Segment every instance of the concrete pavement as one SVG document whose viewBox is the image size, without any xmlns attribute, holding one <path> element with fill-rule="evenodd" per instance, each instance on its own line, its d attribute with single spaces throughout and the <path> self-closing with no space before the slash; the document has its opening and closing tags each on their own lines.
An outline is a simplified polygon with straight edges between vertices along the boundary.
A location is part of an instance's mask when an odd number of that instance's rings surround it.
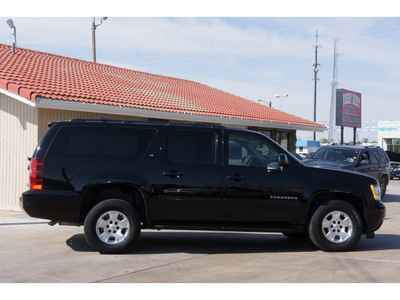
<svg viewBox="0 0 400 300">
<path fill-rule="evenodd" d="M 342 253 L 329 253 L 318 250 L 308 241 L 295 241 L 274 233 L 209 232 L 181 231 L 143 231 L 139 242 L 127 255 L 101 255 L 91 250 L 85 240 L 82 227 L 48 226 L 46 220 L 31 218 L 20 212 L 0 212 L 0 283 L 15 282 L 83 283 L 92 282 L 141 282 L 164 283 L 168 282 L 205 283 L 239 283 L 357 283 L 400 282 L 400 180 L 392 180 L 389 185 L 387 195 L 384 201 L 387 207 L 387 217 L 382 227 L 377 233 L 375 239 L 368 240 L 363 237 L 355 251 Z"/>
</svg>

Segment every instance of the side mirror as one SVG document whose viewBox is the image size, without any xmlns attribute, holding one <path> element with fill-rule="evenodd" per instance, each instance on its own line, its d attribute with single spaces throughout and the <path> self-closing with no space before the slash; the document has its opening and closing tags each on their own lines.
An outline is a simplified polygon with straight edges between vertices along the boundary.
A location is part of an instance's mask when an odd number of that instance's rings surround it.
<svg viewBox="0 0 400 300">
<path fill-rule="evenodd" d="M 282 153 L 280 153 L 279 156 L 278 160 L 279 166 L 284 167 L 288 166 L 289 164 L 289 162 L 286 154 Z"/>
<path fill-rule="evenodd" d="M 286 154 L 280 153 L 277 161 L 272 161 L 274 162 L 269 163 L 267 168 L 268 172 L 272 172 L 282 170 L 289 165 L 289 162 L 287 157 Z"/>
</svg>

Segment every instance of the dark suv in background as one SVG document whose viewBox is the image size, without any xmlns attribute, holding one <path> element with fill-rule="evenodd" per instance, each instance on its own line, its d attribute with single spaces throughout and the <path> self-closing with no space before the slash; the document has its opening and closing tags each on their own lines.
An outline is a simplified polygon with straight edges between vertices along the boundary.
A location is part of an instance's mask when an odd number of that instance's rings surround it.
<svg viewBox="0 0 400 300">
<path fill-rule="evenodd" d="M 50 224 L 84 226 L 85 239 L 92 248 L 102 253 L 116 253 L 126 250 L 138 237 L 142 229 L 175 229 L 280 232 L 289 237 L 309 237 L 316 246 L 325 251 L 345 251 L 354 249 L 363 233 L 371 239 L 384 220 L 385 206 L 380 200 L 380 186 L 375 178 L 351 172 L 318 168 L 307 166 L 265 135 L 251 131 L 199 124 L 180 124 L 101 120 L 75 120 L 51 123 L 48 131 L 40 142 L 31 159 L 30 171 L 31 189 L 22 194 L 22 207 L 30 216 L 52 220 Z"/>
<path fill-rule="evenodd" d="M 383 149 L 379 147 L 360 146 L 334 145 L 330 145 L 319 148 L 308 160 L 304 161 L 304 163 L 310 166 L 339 168 L 354 171 L 373 176 L 379 181 L 381 189 L 382 197 L 385 195 L 390 176 L 390 162 L 389 158 Z"/>
</svg>

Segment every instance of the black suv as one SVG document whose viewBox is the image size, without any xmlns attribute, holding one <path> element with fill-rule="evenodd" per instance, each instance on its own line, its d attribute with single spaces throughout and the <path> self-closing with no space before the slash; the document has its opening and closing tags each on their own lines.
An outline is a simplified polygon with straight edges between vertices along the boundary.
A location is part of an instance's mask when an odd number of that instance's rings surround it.
<svg viewBox="0 0 400 300">
<path fill-rule="evenodd" d="M 348 251 L 356 246 L 362 234 L 371 239 L 384 220 L 385 206 L 380 200 L 380 189 L 378 181 L 374 178 L 351 172 L 308 167 L 269 138 L 256 132 L 199 124 L 141 123 L 129 121 L 94 120 L 75 120 L 50 123 L 50 128 L 40 142 L 31 159 L 30 169 L 31 189 L 23 193 L 21 200 L 23 209 L 31 216 L 51 220 L 50 224 L 73 225 L 84 225 L 85 236 L 89 245 L 101 253 L 116 253 L 126 250 L 139 236 L 141 229 L 175 229 L 280 232 L 289 237 L 309 237 L 316 246 L 325 251 Z"/>
<path fill-rule="evenodd" d="M 330 145 L 319 148 L 313 155 L 310 160 L 303 161 L 305 164 L 318 167 L 334 167 L 354 171 L 373 176 L 379 181 L 381 189 L 381 197 L 384 197 L 390 176 L 390 162 L 389 158 L 383 149 L 379 147 L 362 146 L 334 145 Z"/>
</svg>

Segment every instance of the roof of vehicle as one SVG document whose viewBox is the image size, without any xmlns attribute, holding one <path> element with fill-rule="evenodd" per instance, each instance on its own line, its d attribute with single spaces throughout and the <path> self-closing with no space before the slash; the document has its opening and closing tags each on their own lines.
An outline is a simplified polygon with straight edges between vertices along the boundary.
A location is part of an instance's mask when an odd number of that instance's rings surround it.
<svg viewBox="0 0 400 300">
<path fill-rule="evenodd" d="M 121 120 L 114 120 L 106 118 L 94 119 L 79 119 L 75 118 L 77 119 L 73 119 L 66 121 L 62 121 L 50 122 L 47 127 L 51 127 L 55 124 L 70 125 L 98 125 L 105 124 L 116 125 L 121 124 L 150 126 L 173 126 L 192 127 L 213 128 L 217 128 L 221 129 L 225 128 L 224 126 L 212 124 L 206 124 L 199 122 L 188 122 L 180 123 L 156 121 L 143 121 Z"/>
<path fill-rule="evenodd" d="M 328 148 L 345 149 L 353 149 L 357 150 L 370 149 L 383 149 L 378 146 L 367 146 L 355 145 L 357 146 L 351 145 L 338 145 L 332 144 L 334 145 L 327 145 L 320 148 Z"/>
<path fill-rule="evenodd" d="M 60 103 L 80 103 L 101 105 L 111 107 L 131 108 L 141 110 L 198 115 L 210 117 L 215 117 L 287 124 L 315 129 L 319 131 L 324 130 L 324 126 L 316 123 L 214 88 L 197 82 L 153 74 L 52 54 L 17 47 L 14 54 L 11 50 L 11 46 L 0 44 L 0 88 L 25 98 L 28 103 L 39 103 L 45 100 L 56 100 Z"/>
</svg>

